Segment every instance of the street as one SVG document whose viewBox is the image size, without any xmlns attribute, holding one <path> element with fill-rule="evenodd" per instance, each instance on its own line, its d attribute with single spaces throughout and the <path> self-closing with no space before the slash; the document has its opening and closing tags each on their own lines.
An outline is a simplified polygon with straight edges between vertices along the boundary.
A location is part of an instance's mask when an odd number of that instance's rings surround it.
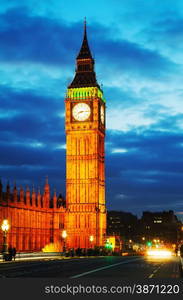
<svg viewBox="0 0 183 300">
<path fill-rule="evenodd" d="M 147 257 L 139 256 L 128 256 L 124 257 L 114 256 L 105 256 L 107 257 L 75 258 L 62 259 L 58 258 L 51 258 L 41 259 L 34 261 L 24 261 L 0 262 L 0 278 L 4 278 L 35 277 L 42 277 L 71 278 L 119 278 L 135 280 L 140 280 L 150 278 L 181 278 L 180 269 L 180 258 L 175 256 L 174 256 L 169 259 L 148 259 Z"/>
</svg>

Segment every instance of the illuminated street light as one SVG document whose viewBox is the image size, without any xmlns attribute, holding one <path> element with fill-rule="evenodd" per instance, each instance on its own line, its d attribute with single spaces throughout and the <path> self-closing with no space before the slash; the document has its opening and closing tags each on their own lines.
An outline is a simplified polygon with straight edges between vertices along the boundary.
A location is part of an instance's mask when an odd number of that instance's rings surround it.
<svg viewBox="0 0 183 300">
<path fill-rule="evenodd" d="M 62 233 L 62 237 L 64 242 L 63 249 L 64 254 L 66 251 L 66 242 L 67 234 L 66 230 L 63 230 Z"/>
<path fill-rule="evenodd" d="M 94 240 L 94 236 L 92 235 L 90 235 L 89 240 L 91 244 L 91 249 L 92 247 L 93 249 L 92 244 Z"/>
<path fill-rule="evenodd" d="M 142 240 L 145 241 L 145 237 L 142 237 Z"/>
<path fill-rule="evenodd" d="M 7 249 L 8 251 L 7 238 L 7 233 L 10 227 L 10 226 L 7 219 L 4 219 L 2 224 L 1 227 L 1 228 L 3 232 L 3 253 L 7 253 L 8 252 Z"/>
<path fill-rule="evenodd" d="M 93 243 L 94 238 L 92 234 L 89 239 L 91 243 L 92 241 Z"/>
<path fill-rule="evenodd" d="M 67 237 L 67 233 L 66 230 L 63 230 L 62 235 L 63 238 L 65 239 Z"/>
<path fill-rule="evenodd" d="M 5 219 L 5 221 L 4 219 L 1 227 L 3 232 L 7 232 L 8 231 L 10 226 L 9 225 L 8 220 Z"/>
</svg>

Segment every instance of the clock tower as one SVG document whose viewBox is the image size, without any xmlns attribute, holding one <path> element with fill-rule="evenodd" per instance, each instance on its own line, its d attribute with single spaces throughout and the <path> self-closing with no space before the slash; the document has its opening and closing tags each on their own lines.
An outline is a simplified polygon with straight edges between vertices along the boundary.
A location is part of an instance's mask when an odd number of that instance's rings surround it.
<svg viewBox="0 0 183 300">
<path fill-rule="evenodd" d="M 105 101 L 102 90 L 97 82 L 94 67 L 94 60 L 91 54 L 87 39 L 86 26 L 85 21 L 84 30 L 84 35 L 82 45 L 76 60 L 76 70 L 74 78 L 67 90 L 65 102 L 65 119 L 66 141 L 66 216 L 67 248 L 91 248 L 104 245 L 106 230 L 106 214 L 105 191 L 105 170 L 104 151 L 105 129 Z"/>
</svg>

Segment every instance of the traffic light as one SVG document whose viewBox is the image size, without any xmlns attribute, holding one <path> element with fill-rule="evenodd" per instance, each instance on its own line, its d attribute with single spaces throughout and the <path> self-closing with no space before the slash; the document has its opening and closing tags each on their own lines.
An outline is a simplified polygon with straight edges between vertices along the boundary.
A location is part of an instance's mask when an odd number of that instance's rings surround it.
<svg viewBox="0 0 183 300">
<path fill-rule="evenodd" d="M 112 243 L 109 242 L 109 240 L 107 240 L 105 246 L 106 249 L 111 250 L 113 249 Z"/>
<path fill-rule="evenodd" d="M 150 241 L 148 241 L 147 244 L 148 247 L 151 247 L 152 246 L 152 242 Z"/>
</svg>

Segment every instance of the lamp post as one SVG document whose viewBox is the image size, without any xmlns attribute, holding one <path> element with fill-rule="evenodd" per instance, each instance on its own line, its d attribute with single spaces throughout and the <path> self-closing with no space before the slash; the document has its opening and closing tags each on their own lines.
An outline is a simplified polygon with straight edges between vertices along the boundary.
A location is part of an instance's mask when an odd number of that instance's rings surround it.
<svg viewBox="0 0 183 300">
<path fill-rule="evenodd" d="M 94 240 L 94 236 L 92 234 L 89 238 L 89 240 L 91 244 L 91 248 L 93 248 L 93 245 L 92 244 Z"/>
<path fill-rule="evenodd" d="M 63 230 L 62 234 L 63 242 L 64 240 L 63 250 L 64 254 L 66 251 L 66 240 L 67 234 L 66 230 Z"/>
<path fill-rule="evenodd" d="M 1 227 L 1 228 L 3 232 L 3 253 L 7 253 L 8 252 L 7 237 L 7 233 L 9 229 L 9 227 L 10 227 L 7 219 L 4 219 L 2 224 Z"/>
</svg>

